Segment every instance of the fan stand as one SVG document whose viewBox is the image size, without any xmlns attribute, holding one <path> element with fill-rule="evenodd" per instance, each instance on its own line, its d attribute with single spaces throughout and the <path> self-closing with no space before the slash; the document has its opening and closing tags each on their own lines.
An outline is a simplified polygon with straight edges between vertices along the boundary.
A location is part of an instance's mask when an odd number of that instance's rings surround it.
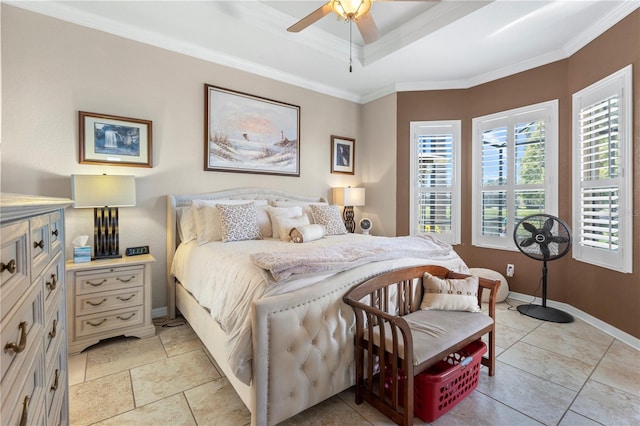
<svg viewBox="0 0 640 426">
<path fill-rule="evenodd" d="M 565 312 L 555 308 L 546 306 L 547 294 L 547 263 L 545 259 L 543 262 L 542 277 L 542 305 L 530 304 L 521 305 L 517 306 L 517 309 L 521 314 L 541 320 L 546 321 L 560 323 L 570 323 L 574 321 L 574 317 Z"/>
</svg>

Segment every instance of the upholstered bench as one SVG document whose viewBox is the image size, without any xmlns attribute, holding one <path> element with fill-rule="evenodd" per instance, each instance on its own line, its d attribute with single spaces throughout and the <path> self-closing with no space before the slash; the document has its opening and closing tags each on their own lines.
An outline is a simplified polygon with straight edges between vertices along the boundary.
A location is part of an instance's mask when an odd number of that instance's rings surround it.
<svg viewBox="0 0 640 426">
<path fill-rule="evenodd" d="M 453 353 L 488 334 L 488 356 L 482 358 L 481 364 L 488 367 L 489 376 L 493 376 L 495 368 L 495 341 L 494 337 L 495 297 L 501 282 L 478 277 L 455 273 L 439 266 L 421 266 L 388 272 L 372 278 L 354 288 L 344 296 L 344 301 L 353 307 L 356 315 L 355 356 L 356 364 L 356 403 L 367 401 L 398 424 L 413 425 L 414 403 L 414 377 Z M 487 313 L 481 312 L 482 291 L 486 289 L 490 291 Z"/>
</svg>

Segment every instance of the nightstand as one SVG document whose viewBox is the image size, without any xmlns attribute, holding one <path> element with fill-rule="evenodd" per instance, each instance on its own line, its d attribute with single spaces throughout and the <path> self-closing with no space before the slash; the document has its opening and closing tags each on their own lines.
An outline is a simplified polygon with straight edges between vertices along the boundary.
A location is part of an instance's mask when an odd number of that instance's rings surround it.
<svg viewBox="0 0 640 426">
<path fill-rule="evenodd" d="M 127 256 L 117 259 L 99 260 L 83 263 L 75 263 L 71 260 L 66 262 L 67 293 L 68 348 L 69 354 L 77 353 L 105 338 L 124 335 L 142 338 L 154 336 L 156 331 L 151 318 L 151 264 L 156 261 L 153 256 L 152 255 Z"/>
</svg>

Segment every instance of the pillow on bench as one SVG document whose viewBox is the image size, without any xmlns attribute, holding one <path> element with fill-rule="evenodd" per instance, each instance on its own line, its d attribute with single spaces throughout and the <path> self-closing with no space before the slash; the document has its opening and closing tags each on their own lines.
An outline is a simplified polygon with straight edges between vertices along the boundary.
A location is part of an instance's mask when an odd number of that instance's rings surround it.
<svg viewBox="0 0 640 426">
<path fill-rule="evenodd" d="M 480 312 L 480 308 L 478 305 L 478 294 L 479 278 L 473 275 L 463 279 L 456 279 L 440 278 L 425 272 L 423 279 L 423 298 L 420 308 L 423 310 L 446 310 L 476 312 Z"/>
</svg>

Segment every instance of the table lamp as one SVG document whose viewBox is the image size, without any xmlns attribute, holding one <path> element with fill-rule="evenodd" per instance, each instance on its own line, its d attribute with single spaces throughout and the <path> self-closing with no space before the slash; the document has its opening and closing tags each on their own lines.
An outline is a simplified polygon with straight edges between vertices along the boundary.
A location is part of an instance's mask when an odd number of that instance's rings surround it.
<svg viewBox="0 0 640 426">
<path fill-rule="evenodd" d="M 135 177 L 131 175 L 75 175 L 71 175 L 73 208 L 94 208 L 94 260 L 118 258 L 122 257 L 119 250 L 118 207 L 124 207 L 135 206 L 136 202 Z"/>
<path fill-rule="evenodd" d="M 352 233 L 355 231 L 355 224 L 353 206 L 365 206 L 365 188 L 339 187 L 341 188 L 333 188 L 333 203 L 339 205 L 344 206 L 343 217 L 347 230 Z"/>
</svg>

